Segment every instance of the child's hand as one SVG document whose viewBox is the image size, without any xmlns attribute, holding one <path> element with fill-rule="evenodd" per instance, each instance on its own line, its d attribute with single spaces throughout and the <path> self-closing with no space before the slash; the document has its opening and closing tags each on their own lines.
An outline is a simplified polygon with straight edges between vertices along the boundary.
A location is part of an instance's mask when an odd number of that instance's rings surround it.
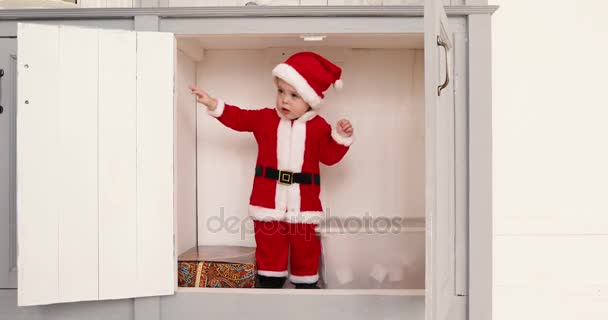
<svg viewBox="0 0 608 320">
<path fill-rule="evenodd" d="M 208 110 L 213 111 L 217 108 L 217 99 L 214 98 L 210 96 L 204 91 L 191 85 L 189 87 L 191 90 L 192 94 L 196 95 L 196 99 L 198 103 L 204 104 L 207 108 Z"/>
<path fill-rule="evenodd" d="M 342 119 L 338 121 L 336 126 L 338 134 L 344 137 L 351 137 L 353 134 L 354 129 L 353 131 L 352 125 L 349 121 L 345 119 Z"/>
</svg>

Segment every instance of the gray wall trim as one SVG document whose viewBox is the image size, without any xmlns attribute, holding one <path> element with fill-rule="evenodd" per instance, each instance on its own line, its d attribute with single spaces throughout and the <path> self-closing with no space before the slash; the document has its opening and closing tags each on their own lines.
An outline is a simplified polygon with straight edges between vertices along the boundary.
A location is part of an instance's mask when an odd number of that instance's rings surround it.
<svg viewBox="0 0 608 320">
<path fill-rule="evenodd" d="M 208 34 L 219 35 L 246 34 L 254 35 L 261 34 L 275 34 L 332 33 L 340 34 L 363 33 L 385 33 L 389 34 L 410 33 L 424 33 L 424 17 L 412 17 L 406 18 L 390 17 L 271 17 L 262 19 L 251 17 L 241 17 L 237 18 L 203 18 L 160 19 L 160 32 L 171 32 L 177 35 L 204 35 Z M 450 17 L 450 29 L 456 32 L 466 32 L 466 17 Z"/>
<path fill-rule="evenodd" d="M 153 297 L 134 298 L 134 311 L 133 320 L 160 320 L 160 310 L 161 296 L 155 296 Z"/>
<path fill-rule="evenodd" d="M 86 301 L 22 307 L 17 306 L 18 289 L 0 289 L 0 319 L 5 320 L 64 320 L 68 319 L 77 320 L 133 320 L 133 299 L 123 299 L 99 301 Z"/>
<path fill-rule="evenodd" d="M 190 34 L 195 35 L 213 34 L 217 35 L 246 34 L 291 34 L 314 33 L 424 33 L 423 17 L 398 18 L 392 17 L 279 17 L 266 18 L 240 17 L 238 18 L 203 18 L 160 19 L 160 31 L 184 35 Z"/>
<path fill-rule="evenodd" d="M 130 18 L 141 15 L 156 16 L 164 18 L 199 17 L 292 17 L 305 16 L 334 17 L 359 17 L 371 16 L 393 17 L 423 16 L 424 6 L 289 6 L 244 6 L 242 7 L 193 7 L 187 8 L 179 7 L 161 8 L 99 8 L 65 9 L 34 9 L 0 10 L 0 19 L 26 20 L 31 19 L 100 18 L 112 17 L 117 18 Z M 449 15 L 492 14 L 499 6 L 446 6 L 445 11 Z"/>
<path fill-rule="evenodd" d="M 150 15 L 151 16 L 145 15 L 139 15 L 134 17 L 134 30 L 137 31 L 158 31 L 159 29 L 159 18 L 158 16 Z"/>
<path fill-rule="evenodd" d="M 469 16 L 469 77 L 470 81 L 469 90 L 469 221 L 469 256 L 469 273 L 474 276 L 469 277 L 469 310 L 470 320 L 486 320 L 492 318 L 492 248 L 493 242 L 492 229 L 492 88 L 491 65 L 491 16 L 480 14 Z"/>
<path fill-rule="evenodd" d="M 196 291 L 196 287 L 191 290 L 178 290 L 175 295 L 161 298 L 161 320 L 178 319 L 209 319 L 218 320 L 241 319 L 254 320 L 287 319 L 291 320 L 330 319 L 400 319 L 421 320 L 425 319 L 425 298 L 421 296 L 353 295 L 347 294 L 292 293 L 287 289 L 276 290 L 262 289 L 254 289 L 259 293 L 247 293 L 248 289 L 244 289 L 239 293 L 230 293 L 206 290 Z"/>
</svg>

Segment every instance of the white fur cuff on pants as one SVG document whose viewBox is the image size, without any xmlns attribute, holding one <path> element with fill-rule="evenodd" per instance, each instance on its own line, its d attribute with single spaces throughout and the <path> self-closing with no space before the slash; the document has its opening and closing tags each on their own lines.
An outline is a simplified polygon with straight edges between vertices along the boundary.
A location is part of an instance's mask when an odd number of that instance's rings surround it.
<svg viewBox="0 0 608 320">
<path fill-rule="evenodd" d="M 300 276 L 290 275 L 289 278 L 290 282 L 300 284 L 311 284 L 316 282 L 319 280 L 319 276 L 317 273 L 316 275 L 306 276 Z"/>
</svg>

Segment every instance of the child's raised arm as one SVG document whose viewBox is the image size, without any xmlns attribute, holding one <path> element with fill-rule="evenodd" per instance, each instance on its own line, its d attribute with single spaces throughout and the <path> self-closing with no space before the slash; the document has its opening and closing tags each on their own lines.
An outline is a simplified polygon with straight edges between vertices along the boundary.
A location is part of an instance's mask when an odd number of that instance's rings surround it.
<svg viewBox="0 0 608 320">
<path fill-rule="evenodd" d="M 258 121 L 256 120 L 261 110 L 244 110 L 232 105 L 225 104 L 222 100 L 212 97 L 203 90 L 190 85 L 190 87 L 192 94 L 196 95 L 197 101 L 202 104 L 207 108 L 207 113 L 213 117 L 217 118 L 224 125 L 237 131 L 247 131 L 251 132 L 254 131 L 254 127 Z"/>
<path fill-rule="evenodd" d="M 196 95 L 196 98 L 197 102 L 202 104 L 206 106 L 209 111 L 214 111 L 217 107 L 218 102 L 216 98 L 214 98 L 209 95 L 203 90 L 195 87 L 191 85 L 190 87 L 192 94 Z"/>
<path fill-rule="evenodd" d="M 326 165 L 333 165 L 340 161 L 345 155 L 353 141 L 353 132 L 354 132 L 351 122 L 345 119 L 343 119 L 337 122 L 336 129 L 332 130 L 329 124 L 326 123 L 324 138 L 322 139 L 319 151 L 319 160 Z"/>
</svg>

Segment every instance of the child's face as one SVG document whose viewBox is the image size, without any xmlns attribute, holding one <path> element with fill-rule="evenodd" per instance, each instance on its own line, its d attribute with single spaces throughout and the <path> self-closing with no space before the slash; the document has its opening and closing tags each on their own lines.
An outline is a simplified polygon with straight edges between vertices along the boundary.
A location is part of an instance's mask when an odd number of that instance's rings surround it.
<svg viewBox="0 0 608 320">
<path fill-rule="evenodd" d="M 279 78 L 276 78 L 277 91 L 276 104 L 276 108 L 282 115 L 291 120 L 294 120 L 298 118 L 308 111 L 310 107 L 299 95 L 293 87 L 286 82 Z"/>
</svg>

